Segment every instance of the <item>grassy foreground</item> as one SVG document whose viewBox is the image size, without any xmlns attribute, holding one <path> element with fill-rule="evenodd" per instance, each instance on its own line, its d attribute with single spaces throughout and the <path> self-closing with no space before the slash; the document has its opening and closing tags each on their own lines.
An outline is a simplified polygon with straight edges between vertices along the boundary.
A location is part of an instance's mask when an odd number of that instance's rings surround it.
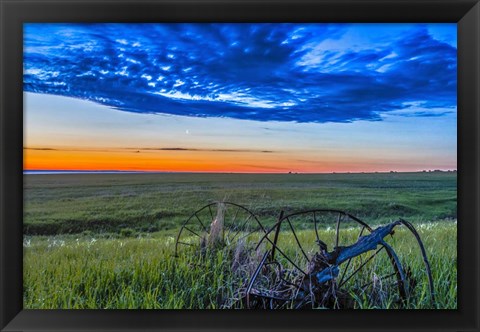
<svg viewBox="0 0 480 332">
<path fill-rule="evenodd" d="M 29 308 L 136 308 L 151 309 L 218 308 L 224 301 L 233 296 L 235 281 L 229 273 L 232 262 L 222 256 L 222 252 L 208 260 L 200 267 L 191 267 L 198 262 L 198 256 L 185 254 L 175 259 L 173 250 L 174 238 L 168 235 L 154 234 L 146 237 L 118 239 L 75 238 L 70 236 L 63 236 L 51 238 L 42 237 L 26 238 L 24 245 L 24 307 Z M 417 225 L 428 252 L 434 278 L 438 308 L 453 309 L 457 307 L 456 224 L 443 222 Z M 404 231 L 398 231 L 391 243 L 403 262 L 407 262 L 414 272 L 414 277 L 422 282 L 411 302 L 410 308 L 429 308 L 430 304 L 424 269 L 418 250 L 410 234 Z M 372 275 L 366 272 L 358 282 L 363 284 L 371 281 Z M 313 233 L 304 234 L 300 235 L 303 240 L 313 239 Z M 320 235 L 326 237 L 332 236 L 332 231 L 321 231 Z M 357 307 L 363 308 L 363 300 L 359 298 Z M 388 297 L 385 301 L 385 308 L 390 306 Z M 293 247 L 293 237 L 290 238 Z"/>
<path fill-rule="evenodd" d="M 131 174 L 41 175 L 25 175 L 24 238 L 24 308 L 183 308 L 218 308 L 231 297 L 239 282 L 231 272 L 232 262 L 222 251 L 212 255 L 198 268 L 198 256 L 184 253 L 174 258 L 174 242 L 180 223 L 198 208 L 210 201 L 223 199 L 246 205 L 263 221 L 273 222 L 281 209 L 292 211 L 313 208 L 333 208 L 346 210 L 372 224 L 384 223 L 401 217 L 413 222 L 426 246 L 435 282 L 437 307 L 442 309 L 457 308 L 457 290 L 456 173 L 395 173 L 389 174 L 271 175 L 195 174 Z M 426 277 L 418 250 L 409 233 L 399 230 L 389 241 L 403 262 L 407 262 L 418 281 Z M 429 300 L 426 287 L 418 287 L 408 308 L 429 308 Z M 380 263 L 371 264 L 371 274 L 367 269 L 355 283 L 369 283 L 374 277 Z M 304 242 L 313 243 L 315 233 L 304 230 L 299 236 Z M 358 233 L 358 229 L 346 230 L 343 236 L 354 242 Z M 371 308 L 365 299 L 358 296 L 356 308 Z M 320 236 L 326 238 L 333 237 L 332 229 L 320 229 Z M 387 295 L 382 301 L 383 307 L 394 307 Z M 294 238 L 287 234 L 285 240 L 294 249 Z"/>
</svg>

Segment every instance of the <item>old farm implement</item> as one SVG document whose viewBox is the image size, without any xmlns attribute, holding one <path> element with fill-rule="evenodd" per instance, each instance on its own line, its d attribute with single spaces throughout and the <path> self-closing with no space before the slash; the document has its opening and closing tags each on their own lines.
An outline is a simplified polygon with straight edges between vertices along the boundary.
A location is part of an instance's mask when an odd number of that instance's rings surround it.
<svg viewBox="0 0 480 332">
<path fill-rule="evenodd" d="M 209 253 L 221 251 L 232 261 L 229 267 L 236 289 L 233 296 L 222 301 L 221 306 L 229 308 L 269 309 L 348 308 L 368 307 L 372 308 L 407 308 L 412 298 L 426 302 L 428 307 L 435 308 L 435 298 L 432 274 L 423 242 L 412 224 L 402 219 L 374 228 L 358 218 L 344 211 L 323 209 L 310 210 L 286 214 L 282 211 L 274 222 L 262 224 L 252 211 L 243 206 L 227 202 L 216 202 L 207 205 L 193 213 L 183 224 L 177 237 L 175 249 L 177 255 L 184 254 L 194 255 L 199 265 L 210 257 Z M 417 260 L 401 259 L 394 248 L 402 243 L 396 240 L 394 234 L 397 229 L 401 232 L 410 233 L 409 258 L 414 251 Z"/>
</svg>

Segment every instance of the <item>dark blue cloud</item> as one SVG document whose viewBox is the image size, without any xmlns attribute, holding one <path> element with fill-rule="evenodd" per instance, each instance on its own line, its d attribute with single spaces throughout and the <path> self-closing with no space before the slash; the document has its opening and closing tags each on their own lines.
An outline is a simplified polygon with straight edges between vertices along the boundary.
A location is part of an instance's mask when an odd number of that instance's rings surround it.
<svg viewBox="0 0 480 332">
<path fill-rule="evenodd" d="M 206 117 L 210 116 L 269 121 L 326 122 L 330 121 L 343 122 L 358 120 L 380 120 L 382 114 L 412 107 L 412 102 L 421 103 L 422 109 L 417 112 L 405 112 L 410 116 L 439 116 L 438 108 L 454 109 L 456 105 L 456 48 L 450 43 L 433 38 L 428 25 L 406 25 L 402 32 L 376 38 L 374 32 L 356 43 L 350 36 L 356 25 L 332 24 L 26 24 L 24 39 L 24 91 L 63 95 L 90 100 L 125 111 L 148 113 L 162 113 Z M 372 31 L 388 32 L 388 25 L 368 27 Z M 438 109 L 430 114 L 428 109 Z"/>
</svg>

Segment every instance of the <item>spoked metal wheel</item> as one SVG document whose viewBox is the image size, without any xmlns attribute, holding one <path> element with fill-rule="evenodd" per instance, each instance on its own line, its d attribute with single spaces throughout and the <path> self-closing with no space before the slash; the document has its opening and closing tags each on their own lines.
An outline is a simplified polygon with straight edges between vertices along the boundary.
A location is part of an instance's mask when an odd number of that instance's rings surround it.
<svg viewBox="0 0 480 332">
<path fill-rule="evenodd" d="M 276 225 L 269 229 L 258 245 L 264 245 L 268 250 L 252 276 L 246 290 L 246 306 L 250 308 L 357 308 L 361 307 L 376 308 L 385 308 L 402 307 L 408 299 L 411 283 L 407 274 L 393 248 L 384 238 L 393 233 L 393 227 L 403 224 L 416 234 L 412 226 L 402 220 L 374 230 L 366 223 L 346 212 L 334 210 L 312 210 L 292 214 L 285 216 L 281 215 Z M 426 256 L 422 255 L 427 266 L 428 282 L 432 281 Z M 430 283 L 431 295 L 433 300 L 433 283 Z"/>
<path fill-rule="evenodd" d="M 238 204 L 227 202 L 215 202 L 206 205 L 193 213 L 183 224 L 178 234 L 175 246 L 175 253 L 177 256 L 183 251 L 193 250 L 197 254 L 201 254 L 203 250 L 212 249 L 224 248 L 228 247 L 233 248 L 240 246 L 252 241 L 257 241 L 266 231 L 254 213 L 245 207 Z"/>
</svg>

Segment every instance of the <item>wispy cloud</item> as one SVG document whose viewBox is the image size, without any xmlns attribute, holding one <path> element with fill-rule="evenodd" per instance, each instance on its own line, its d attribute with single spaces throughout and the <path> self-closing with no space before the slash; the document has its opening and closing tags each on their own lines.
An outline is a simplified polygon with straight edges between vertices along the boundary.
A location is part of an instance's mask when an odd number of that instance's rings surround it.
<svg viewBox="0 0 480 332">
<path fill-rule="evenodd" d="M 107 152 L 132 152 L 137 153 L 143 151 L 177 151 L 182 152 L 186 151 L 195 152 L 220 152 L 243 153 L 273 153 L 276 151 L 268 150 L 242 149 L 209 149 L 193 148 L 175 147 L 145 148 L 136 148 L 132 147 L 122 148 L 100 149 L 96 148 L 57 148 L 35 147 L 24 147 L 24 150 L 51 151 L 84 151 Z"/>
<path fill-rule="evenodd" d="M 224 117 L 265 121 L 330 122 L 349 122 L 357 120 L 382 120 L 382 115 L 407 109 L 406 103 L 422 101 L 425 112 L 411 113 L 407 116 L 431 116 L 429 109 L 456 107 L 456 24 L 412 24 L 396 25 L 380 24 L 93 24 L 57 24 L 34 23 L 25 25 L 24 72 L 24 91 L 70 96 L 93 101 L 124 111 L 144 113 L 162 113 L 202 117 Z"/>
<path fill-rule="evenodd" d="M 134 150 L 155 151 L 190 151 L 211 152 L 241 152 L 262 153 L 272 153 L 275 151 L 266 150 L 244 149 L 207 149 L 193 148 L 171 147 L 166 147 L 162 148 L 144 148 L 136 149 Z"/>
<path fill-rule="evenodd" d="M 51 148 L 33 148 L 25 147 L 22 149 L 27 150 L 32 150 L 47 151 L 56 151 L 59 149 Z"/>
</svg>

